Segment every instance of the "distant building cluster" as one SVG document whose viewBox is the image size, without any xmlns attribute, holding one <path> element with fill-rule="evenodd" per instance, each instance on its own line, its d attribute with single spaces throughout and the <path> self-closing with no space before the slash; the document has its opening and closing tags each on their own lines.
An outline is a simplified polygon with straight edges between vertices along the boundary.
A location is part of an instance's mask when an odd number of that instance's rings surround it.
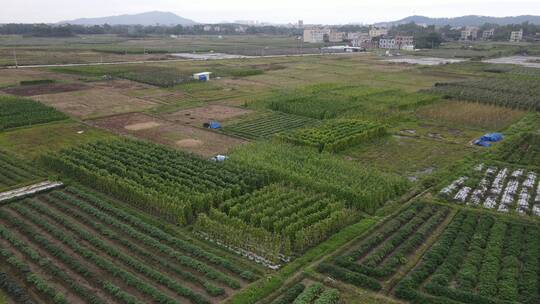
<svg viewBox="0 0 540 304">
<path fill-rule="evenodd" d="M 467 27 L 461 28 L 461 33 L 460 40 L 463 41 L 489 40 L 493 39 L 495 35 L 495 29 L 493 28 L 485 30 L 481 32 L 480 29 L 481 28 L 469 26 Z M 518 31 L 513 31 L 510 33 L 509 42 L 519 42 L 523 40 L 523 30 L 521 29 Z"/>
<path fill-rule="evenodd" d="M 414 37 L 401 35 L 391 36 L 388 35 L 389 32 L 387 28 L 372 26 L 368 32 L 340 32 L 332 28 L 316 26 L 312 26 L 310 27 L 304 27 L 303 39 L 305 43 L 336 43 L 345 42 L 349 43 L 351 47 L 369 49 L 378 48 L 385 49 L 414 50 Z"/>
</svg>

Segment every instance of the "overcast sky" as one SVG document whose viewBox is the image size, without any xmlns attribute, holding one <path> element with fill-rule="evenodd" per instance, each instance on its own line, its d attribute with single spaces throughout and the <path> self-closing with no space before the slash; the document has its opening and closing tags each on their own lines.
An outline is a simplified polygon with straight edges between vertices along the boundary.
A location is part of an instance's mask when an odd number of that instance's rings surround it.
<svg viewBox="0 0 540 304">
<path fill-rule="evenodd" d="M 169 11 L 201 23 L 214 23 L 223 21 L 246 20 L 256 20 L 277 23 L 289 23 L 302 19 L 307 23 L 341 24 L 352 23 L 370 23 L 395 20 L 414 14 L 432 17 L 452 17 L 466 15 L 512 16 L 525 14 L 540 15 L 540 0 L 520 0 L 510 1 L 488 0 L 331 0 L 204 0 L 197 1 L 189 0 L 0 0 L 0 23 L 19 22 L 25 23 L 42 22 L 50 23 L 84 17 L 99 17 L 113 15 L 137 13 L 156 10 Z"/>
</svg>

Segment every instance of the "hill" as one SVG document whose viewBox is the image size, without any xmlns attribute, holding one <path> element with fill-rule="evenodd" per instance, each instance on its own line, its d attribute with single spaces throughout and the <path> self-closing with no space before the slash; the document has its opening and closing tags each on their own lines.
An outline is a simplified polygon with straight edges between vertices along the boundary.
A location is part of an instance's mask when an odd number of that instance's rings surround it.
<svg viewBox="0 0 540 304">
<path fill-rule="evenodd" d="M 89 25 L 100 25 L 104 24 L 115 25 L 154 25 L 158 24 L 163 25 L 180 25 L 187 26 L 197 24 L 195 21 L 181 17 L 171 12 L 164 12 L 154 11 L 152 12 L 148 12 L 137 14 L 127 14 L 123 15 L 94 18 L 83 18 L 59 22 L 62 24 Z"/>
<path fill-rule="evenodd" d="M 526 15 L 506 17 L 496 17 L 472 15 L 450 18 L 433 18 L 414 15 L 416 16 L 410 16 L 400 20 L 388 22 L 377 23 L 376 26 L 390 26 L 404 24 L 412 22 L 418 24 L 422 24 L 440 26 L 450 25 L 451 26 L 479 26 L 487 23 L 501 25 L 516 24 L 520 24 L 524 22 L 528 22 L 536 24 L 540 24 L 540 16 Z"/>
</svg>

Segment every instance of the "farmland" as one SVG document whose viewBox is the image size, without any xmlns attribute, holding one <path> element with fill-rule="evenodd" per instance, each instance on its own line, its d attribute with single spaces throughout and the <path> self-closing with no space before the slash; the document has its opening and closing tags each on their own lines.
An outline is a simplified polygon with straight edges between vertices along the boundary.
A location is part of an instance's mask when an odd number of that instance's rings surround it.
<svg viewBox="0 0 540 304">
<path fill-rule="evenodd" d="M 374 123 L 358 120 L 342 119 L 340 120 L 329 120 L 315 127 L 303 128 L 290 133 L 281 134 L 277 137 L 283 141 L 299 145 L 304 145 L 317 148 L 320 151 L 327 151 L 334 152 L 348 148 L 358 144 L 384 135 L 386 129 L 381 125 Z"/>
<path fill-rule="evenodd" d="M 230 198 L 261 186 L 265 179 L 264 175 L 248 169 L 244 170 L 238 166 L 222 166 L 204 161 L 196 157 L 152 144 L 129 140 L 100 142 L 66 150 L 59 154 L 46 156 L 45 161 L 53 169 L 79 179 L 83 183 L 101 190 L 151 213 L 159 214 L 170 220 L 184 225 L 192 221 L 195 212 L 206 211 L 217 201 Z"/>
<path fill-rule="evenodd" d="M 289 303 L 300 304 L 308 303 L 321 304 L 334 304 L 339 303 L 340 299 L 340 294 L 338 290 L 331 288 L 325 288 L 322 284 L 318 283 L 314 283 L 306 287 L 303 283 L 298 283 L 292 287 L 289 291 L 280 298 L 272 302 L 272 304 L 285 304 Z"/>
<path fill-rule="evenodd" d="M 530 68 L 473 61 L 432 66 L 391 63 L 377 53 L 275 57 L 222 56 L 216 52 L 250 55 L 299 51 L 296 37 L 242 36 L 235 37 L 140 37 L 92 36 L 75 38 L 0 37 L 0 55 L 15 48 L 22 64 L 72 62 L 150 60 L 145 63 L 5 69 L 0 72 L 0 100 L 13 100 L 8 108 L 24 107 L 24 114 L 33 113 L 22 125 L 0 128 L 0 192 L 16 190 L 48 179 L 59 187 L 0 204 L 0 289 L 8 303 L 148 303 L 309 304 L 500 303 L 538 303 L 539 193 L 538 136 L 540 117 L 536 109 L 539 72 Z M 484 43 L 465 49 L 452 45 L 420 53 L 481 56 L 512 53 L 516 46 Z M 505 138 L 488 149 L 472 143 L 487 132 L 501 132 Z M 202 70 L 213 73 L 209 82 L 192 81 L 189 76 Z M 19 120 L 17 113 L 0 111 L 9 124 Z M 166 61 L 178 52 L 187 57 L 211 59 Z M 223 128 L 207 128 L 209 121 L 217 121 Z M 1 57 L 0 64 L 10 64 L 10 58 Z M 216 51 L 204 55 L 193 51 Z"/>
<path fill-rule="evenodd" d="M 495 216 L 469 211 L 460 211 L 441 236 L 438 242 L 427 252 L 422 261 L 398 286 L 396 292 L 397 296 L 415 303 L 435 303 L 452 300 L 459 303 L 496 303 L 505 302 L 538 303 L 538 252 L 540 244 L 540 232 L 538 226 L 525 221 L 507 220 Z"/>
<path fill-rule="evenodd" d="M 409 259 L 423 243 L 429 239 L 445 221 L 450 214 L 450 209 L 440 206 L 416 203 L 398 215 L 386 222 L 373 234 L 356 244 L 347 252 L 333 259 L 318 266 L 318 271 L 322 272 L 347 283 L 377 291 L 383 289 L 385 280 L 393 276 L 402 267 L 409 262 Z"/>
<path fill-rule="evenodd" d="M 80 301 L 96 303 L 117 302 L 143 303 L 153 301 L 168 303 L 187 301 L 194 303 L 211 303 L 217 299 L 222 299 L 256 278 L 257 274 L 250 269 L 199 247 L 188 239 L 172 235 L 144 222 L 141 218 L 129 214 L 115 207 L 111 200 L 79 187 L 70 187 L 14 203 L 0 210 L 0 230 L 3 264 L 12 269 L 20 269 L 33 290 L 43 299 L 49 299 L 55 303 L 72 303 Z M 155 265 L 149 268 L 148 263 Z"/>
<path fill-rule="evenodd" d="M 398 196 L 404 193 L 409 185 L 405 179 L 392 174 L 385 174 L 366 167 L 350 167 L 349 163 L 336 156 L 326 153 L 320 153 L 314 150 L 307 150 L 301 147 L 297 147 L 286 144 L 256 143 L 236 149 L 231 155 L 231 159 L 246 165 L 250 164 L 255 169 L 267 171 L 278 180 L 289 180 L 299 185 L 330 193 L 346 201 L 350 207 L 369 212 L 373 212 L 382 205 L 384 201 Z"/>
<path fill-rule="evenodd" d="M 253 193 L 227 200 L 220 205 L 218 210 L 212 210 L 208 217 L 201 215 L 195 225 L 195 229 L 213 239 L 217 239 L 230 246 L 241 248 L 247 252 L 254 253 L 274 263 L 280 262 L 280 257 L 287 257 L 294 253 L 302 253 L 307 249 L 321 242 L 340 229 L 352 223 L 359 218 L 359 214 L 353 210 L 346 208 L 346 203 L 338 200 L 331 196 L 285 185 L 275 185 L 265 187 Z"/>
<path fill-rule="evenodd" d="M 0 165 L 2 169 L 0 172 L 0 190 L 13 187 L 19 185 L 23 185 L 38 180 L 43 173 L 40 173 L 28 163 L 15 157 L 12 155 L 4 151 L 0 150 Z"/>
<path fill-rule="evenodd" d="M 305 126 L 309 124 L 313 124 L 317 122 L 317 120 L 306 117 L 276 112 L 270 112 L 255 118 L 251 118 L 225 125 L 224 132 L 228 133 L 249 139 L 260 139 L 269 138 L 273 135 L 282 132 Z"/>
<path fill-rule="evenodd" d="M 516 136 L 502 145 L 497 153 L 497 158 L 503 161 L 516 164 L 538 166 L 540 163 L 540 134 L 530 133 L 521 133 Z"/>
<path fill-rule="evenodd" d="M 539 80 L 534 78 L 514 77 L 502 77 L 481 80 L 463 83 L 440 83 L 435 85 L 433 91 L 444 95 L 448 97 L 477 102 L 498 105 L 512 108 L 530 110 L 540 110 L 540 101 L 538 97 L 540 90 Z"/>
<path fill-rule="evenodd" d="M 18 97 L 0 96 L 0 130 L 46 123 L 54 121 L 67 119 L 67 116 L 51 107 L 45 106 L 35 101 Z"/>
</svg>

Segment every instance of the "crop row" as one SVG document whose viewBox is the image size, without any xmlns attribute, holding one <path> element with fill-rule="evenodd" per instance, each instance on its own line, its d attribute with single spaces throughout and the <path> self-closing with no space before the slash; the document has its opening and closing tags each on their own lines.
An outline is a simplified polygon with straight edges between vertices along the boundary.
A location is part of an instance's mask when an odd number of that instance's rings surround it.
<svg viewBox="0 0 540 304">
<path fill-rule="evenodd" d="M 257 139 L 268 138 L 277 133 L 287 131 L 317 122 L 317 120 L 311 118 L 277 112 L 273 112 L 268 114 L 247 120 L 241 121 L 228 125 L 223 128 L 225 132 L 249 139 Z"/>
<path fill-rule="evenodd" d="M 527 166 L 531 165 L 538 166 L 540 163 L 540 134 L 532 133 L 522 133 L 505 141 L 496 152 L 496 158 L 502 161 Z"/>
<path fill-rule="evenodd" d="M 397 296 L 415 303 L 439 303 L 450 300 L 460 303 L 539 303 L 539 287 L 540 261 L 537 253 L 540 248 L 540 229 L 533 224 L 523 221 L 508 222 L 498 217 L 467 211 L 460 211 L 435 245 L 427 252 L 419 266 L 397 285 L 396 292 Z"/>
<path fill-rule="evenodd" d="M 219 206 L 219 210 L 212 210 L 208 216 L 201 215 L 195 225 L 196 230 L 229 246 L 240 248 L 264 257 L 274 262 L 278 260 L 280 255 L 289 256 L 292 252 L 300 253 L 324 240 L 343 227 L 358 219 L 358 213 L 345 207 L 345 203 L 338 200 L 334 197 L 283 184 L 274 184 L 252 193 L 225 201 Z"/>
<path fill-rule="evenodd" d="M 248 166 L 269 173 L 273 180 L 290 181 L 305 188 L 328 193 L 346 202 L 348 207 L 372 213 L 388 200 L 400 195 L 410 188 L 407 180 L 396 175 L 382 173 L 376 170 L 362 166 L 352 166 L 351 163 L 337 156 L 327 153 L 320 153 L 314 150 L 281 143 L 271 143 L 257 142 L 256 144 L 244 145 L 230 154 L 230 161 Z"/>
<path fill-rule="evenodd" d="M 67 119 L 67 116 L 51 107 L 47 106 L 35 101 L 29 99 L 11 96 L 0 96 L 0 131 L 7 129 L 32 125 Z"/>
<path fill-rule="evenodd" d="M 475 81 L 471 81 L 455 83 L 440 83 L 436 84 L 432 91 L 457 99 L 491 104 L 513 108 L 518 108 L 532 110 L 540 110 L 540 86 L 537 79 L 528 79 L 509 77 L 503 77 L 499 78 L 492 78 Z"/>
<path fill-rule="evenodd" d="M 56 190 L 50 193 L 10 204 L 4 210 L 0 210 L 0 220 L 9 223 L 12 228 L 0 230 L 0 235 L 31 260 L 53 276 L 61 278 L 62 284 L 87 302 L 96 304 L 108 302 L 102 296 L 104 292 L 121 302 L 138 304 L 140 295 L 161 303 L 177 303 L 179 298 L 185 298 L 196 304 L 210 303 L 208 297 L 226 296 L 224 286 L 235 289 L 241 288 L 240 282 L 234 276 L 251 281 L 257 277 L 247 269 L 239 267 L 225 258 L 206 251 L 189 242 L 176 238 L 136 217 L 118 209 L 107 202 L 80 188 L 67 188 L 65 192 Z M 53 261 L 32 251 L 34 246 L 63 262 L 64 267 L 69 267 L 70 272 L 60 269 Z M 100 296 L 92 292 L 70 274 L 75 273 L 86 280 L 95 289 L 103 290 Z M 12 233 L 15 229 L 31 241 L 30 246 Z M 125 286 L 131 286 L 137 293 L 127 292 Z M 222 272 L 221 268 L 226 269 L 235 275 Z M 131 225 L 124 222 L 138 222 L 138 225 Z M 81 196 L 87 196 L 90 200 L 84 200 Z M 100 206 L 103 212 L 92 205 Z M 70 255 L 66 248 L 75 253 Z M 206 291 L 200 294 L 196 289 Z M 153 235 L 161 236 L 156 239 Z"/>
<path fill-rule="evenodd" d="M 317 148 L 321 151 L 337 152 L 374 138 L 379 137 L 385 134 L 385 129 L 382 125 L 375 123 L 352 119 L 338 119 L 334 120 L 328 120 L 321 124 L 313 127 L 304 128 L 280 134 L 276 137 L 283 141 L 299 145 L 304 145 Z"/>
<path fill-rule="evenodd" d="M 181 152 L 174 151 L 158 145 L 131 140 L 116 140 L 108 142 L 100 142 L 65 150 L 58 154 L 49 154 L 42 159 L 49 167 L 78 179 L 79 181 L 134 205 L 143 210 L 162 215 L 170 220 L 184 224 L 190 223 L 196 213 L 207 211 L 217 202 L 250 191 L 261 186 L 265 180 L 265 176 L 246 168 L 241 168 L 233 164 L 220 164 L 209 162 Z"/>
<path fill-rule="evenodd" d="M 337 278 L 352 284 L 376 290 L 382 288 L 378 281 L 384 279 L 396 273 L 403 264 L 407 263 L 409 255 L 413 254 L 433 233 L 449 215 L 449 208 L 421 203 L 415 203 L 399 215 L 389 220 L 371 236 L 363 240 L 350 251 L 333 259 L 332 264 L 325 264 L 319 268 L 319 271 L 333 275 Z"/>
<path fill-rule="evenodd" d="M 538 176 L 536 172 L 526 170 L 521 168 L 513 170 L 505 167 L 500 169 L 494 166 L 484 166 L 484 164 L 480 164 L 473 170 L 469 176 L 463 176 L 457 179 L 445 187 L 440 192 L 440 196 L 446 199 L 459 203 L 464 203 L 473 206 L 482 206 L 489 209 L 495 209 L 501 212 L 515 212 L 521 214 L 531 214 L 540 216 L 540 189 L 537 185 Z"/>
<path fill-rule="evenodd" d="M 289 289 L 281 296 L 277 299 L 272 302 L 272 304 L 336 304 L 340 303 L 340 294 L 338 290 L 331 288 L 325 288 L 322 284 L 318 283 L 314 283 L 306 287 L 303 283 L 297 283 Z"/>
<path fill-rule="evenodd" d="M 19 184 L 23 184 L 37 179 L 40 174 L 31 166 L 24 161 L 16 158 L 12 156 L 1 150 L 0 151 L 0 190 L 3 188 L 7 188 L 15 186 Z"/>
</svg>

